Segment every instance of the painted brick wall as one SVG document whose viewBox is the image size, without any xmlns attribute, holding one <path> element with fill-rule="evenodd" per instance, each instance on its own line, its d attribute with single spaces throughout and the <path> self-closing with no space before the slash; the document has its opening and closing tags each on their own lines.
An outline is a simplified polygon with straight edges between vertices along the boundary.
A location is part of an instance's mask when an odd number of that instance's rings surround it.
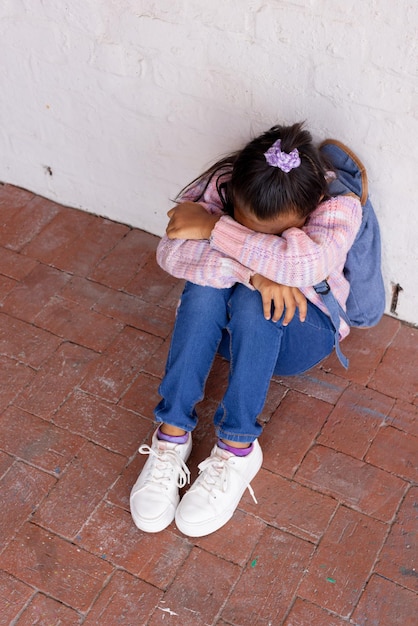
<svg viewBox="0 0 418 626">
<path fill-rule="evenodd" d="M 0 7 L 0 179 L 34 191 L 52 199 L 162 235 L 171 197 L 215 158 L 238 147 L 250 137 L 278 121 L 287 123 L 304 119 L 317 140 L 332 135 L 351 145 L 368 167 L 371 193 L 381 220 L 384 251 L 384 269 L 389 311 L 392 285 L 401 284 L 397 313 L 400 318 L 418 324 L 416 172 L 418 161 L 418 55 L 417 50 L 418 4 L 412 0 L 344 0 L 124 0 L 101 2 L 94 0 L 2 0 Z"/>
</svg>

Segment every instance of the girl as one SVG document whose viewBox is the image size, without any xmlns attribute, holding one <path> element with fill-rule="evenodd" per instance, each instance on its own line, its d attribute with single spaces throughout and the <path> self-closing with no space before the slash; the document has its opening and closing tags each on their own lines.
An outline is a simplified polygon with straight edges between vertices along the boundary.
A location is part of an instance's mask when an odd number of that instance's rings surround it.
<svg viewBox="0 0 418 626">
<path fill-rule="evenodd" d="M 164 377 L 159 390 L 162 399 L 155 409 L 155 416 L 160 425 L 153 437 L 151 446 L 141 446 L 138 452 L 150 455 L 131 493 L 130 505 L 135 524 L 144 531 L 157 532 L 169 525 L 174 519 L 180 531 L 189 536 L 204 536 L 222 527 L 232 516 L 246 487 L 255 499 L 250 483 L 262 465 L 262 454 L 258 439 L 262 428 L 256 419 L 263 409 L 272 375 L 293 375 L 304 372 L 324 359 L 333 350 L 335 328 L 313 286 L 326 278 L 340 304 L 344 307 L 350 288 L 343 274 L 344 261 L 360 226 L 362 211 L 359 199 L 352 196 L 329 197 L 327 192 L 329 172 L 309 134 L 300 123 L 288 127 L 276 126 L 250 142 L 242 149 L 217 163 L 183 190 L 178 204 L 168 212 L 169 223 L 157 251 L 157 262 L 169 273 L 187 281 L 178 310 Z M 230 360 L 229 385 L 214 417 L 218 440 L 209 457 L 199 465 L 200 474 L 180 502 L 179 491 L 189 480 L 190 475 L 186 463 L 192 448 L 192 432 L 197 423 L 196 404 L 203 399 L 205 383 L 217 351 Z M 342 318 L 338 334 L 341 340 L 350 330 Z"/>
</svg>

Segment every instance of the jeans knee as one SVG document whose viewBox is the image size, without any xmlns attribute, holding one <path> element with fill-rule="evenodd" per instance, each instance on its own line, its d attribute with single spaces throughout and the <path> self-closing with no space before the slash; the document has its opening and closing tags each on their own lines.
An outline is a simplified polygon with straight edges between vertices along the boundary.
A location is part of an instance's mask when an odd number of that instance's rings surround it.
<svg viewBox="0 0 418 626">
<path fill-rule="evenodd" d="M 180 302 L 180 310 L 190 316 L 194 315 L 207 317 L 216 312 L 226 310 L 226 306 L 228 299 L 228 289 L 221 289 L 198 285 L 188 282 L 183 291 Z"/>
<path fill-rule="evenodd" d="M 263 309 L 261 296 L 259 292 L 251 290 L 243 285 L 239 285 L 235 290 L 229 302 L 229 307 L 231 319 L 234 318 L 237 323 L 242 322 L 248 327 L 249 324 L 258 323 L 265 320 L 263 313 Z"/>
</svg>

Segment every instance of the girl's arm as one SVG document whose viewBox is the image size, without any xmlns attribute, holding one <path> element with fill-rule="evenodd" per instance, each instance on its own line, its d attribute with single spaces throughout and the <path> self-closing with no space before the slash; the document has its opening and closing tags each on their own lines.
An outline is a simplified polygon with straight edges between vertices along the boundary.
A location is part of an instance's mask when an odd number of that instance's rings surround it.
<svg viewBox="0 0 418 626">
<path fill-rule="evenodd" d="M 227 216 L 222 217 L 214 226 L 211 237 L 210 244 L 213 249 L 234 259 L 254 273 L 260 274 L 277 283 L 300 288 L 312 286 L 329 276 L 333 270 L 342 269 L 347 255 L 361 224 L 362 209 L 359 200 L 351 196 L 338 196 L 322 203 L 311 215 L 306 225 L 302 228 L 291 228 L 279 236 L 257 233 L 246 228 Z"/>
<path fill-rule="evenodd" d="M 162 268 L 173 276 L 187 280 L 200 285 L 218 288 L 228 288 L 238 282 L 249 285 L 253 272 L 237 261 L 211 247 L 209 240 L 215 223 L 224 215 L 219 197 L 208 190 L 207 201 L 194 202 L 183 196 L 181 206 L 183 210 L 179 213 L 173 209 L 168 212 L 170 220 L 166 231 L 157 248 L 157 261 Z M 184 228 L 188 234 L 181 235 Z M 207 218 L 203 220 L 202 228 L 202 213 Z"/>
<path fill-rule="evenodd" d="M 166 234 L 161 240 L 157 249 L 157 261 L 162 268 L 172 275 L 201 285 L 219 288 L 228 288 L 239 282 L 250 286 L 250 278 L 254 273 L 237 261 L 214 249 L 210 244 L 209 240 L 215 223 L 224 215 L 223 208 L 214 178 L 209 185 L 204 181 L 198 181 L 183 194 L 180 201 L 184 205 L 190 205 L 188 211 L 182 213 L 183 222 L 187 227 L 189 234 L 190 224 L 193 220 L 193 202 L 196 208 L 203 210 L 208 219 L 209 227 L 208 231 L 200 233 L 197 238 L 191 239 L 188 233 L 182 238 L 172 232 L 177 228 L 178 232 L 182 225 L 177 218 L 173 218 L 173 209 L 168 212 L 170 219 Z M 199 197 L 198 204 L 194 201 Z"/>
<path fill-rule="evenodd" d="M 197 240 L 169 239 L 165 234 L 157 247 L 157 261 L 162 268 L 173 276 L 187 280 L 200 285 L 221 288 L 231 287 L 238 282 L 248 285 L 253 272 L 235 260 L 212 248 L 208 240 Z"/>
</svg>

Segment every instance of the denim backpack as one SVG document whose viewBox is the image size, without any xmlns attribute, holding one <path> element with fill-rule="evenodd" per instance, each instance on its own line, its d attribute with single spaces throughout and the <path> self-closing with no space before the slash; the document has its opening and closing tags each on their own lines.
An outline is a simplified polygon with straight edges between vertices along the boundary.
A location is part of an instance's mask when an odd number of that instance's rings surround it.
<svg viewBox="0 0 418 626">
<path fill-rule="evenodd" d="M 344 269 L 344 274 L 350 285 L 350 289 L 345 312 L 334 297 L 326 280 L 314 286 L 327 308 L 335 329 L 335 349 L 341 363 L 347 368 L 348 360 L 341 352 L 339 345 L 339 334 L 340 316 L 351 326 L 363 328 L 376 325 L 383 315 L 385 308 L 385 293 L 381 267 L 381 249 L 380 230 L 375 212 L 368 196 L 367 174 L 364 167 L 355 155 L 339 141 L 327 140 L 320 147 L 320 151 L 335 169 L 336 178 L 329 183 L 329 194 L 334 196 L 352 193 L 359 197 L 363 211 L 360 229 L 348 253 Z"/>
</svg>

